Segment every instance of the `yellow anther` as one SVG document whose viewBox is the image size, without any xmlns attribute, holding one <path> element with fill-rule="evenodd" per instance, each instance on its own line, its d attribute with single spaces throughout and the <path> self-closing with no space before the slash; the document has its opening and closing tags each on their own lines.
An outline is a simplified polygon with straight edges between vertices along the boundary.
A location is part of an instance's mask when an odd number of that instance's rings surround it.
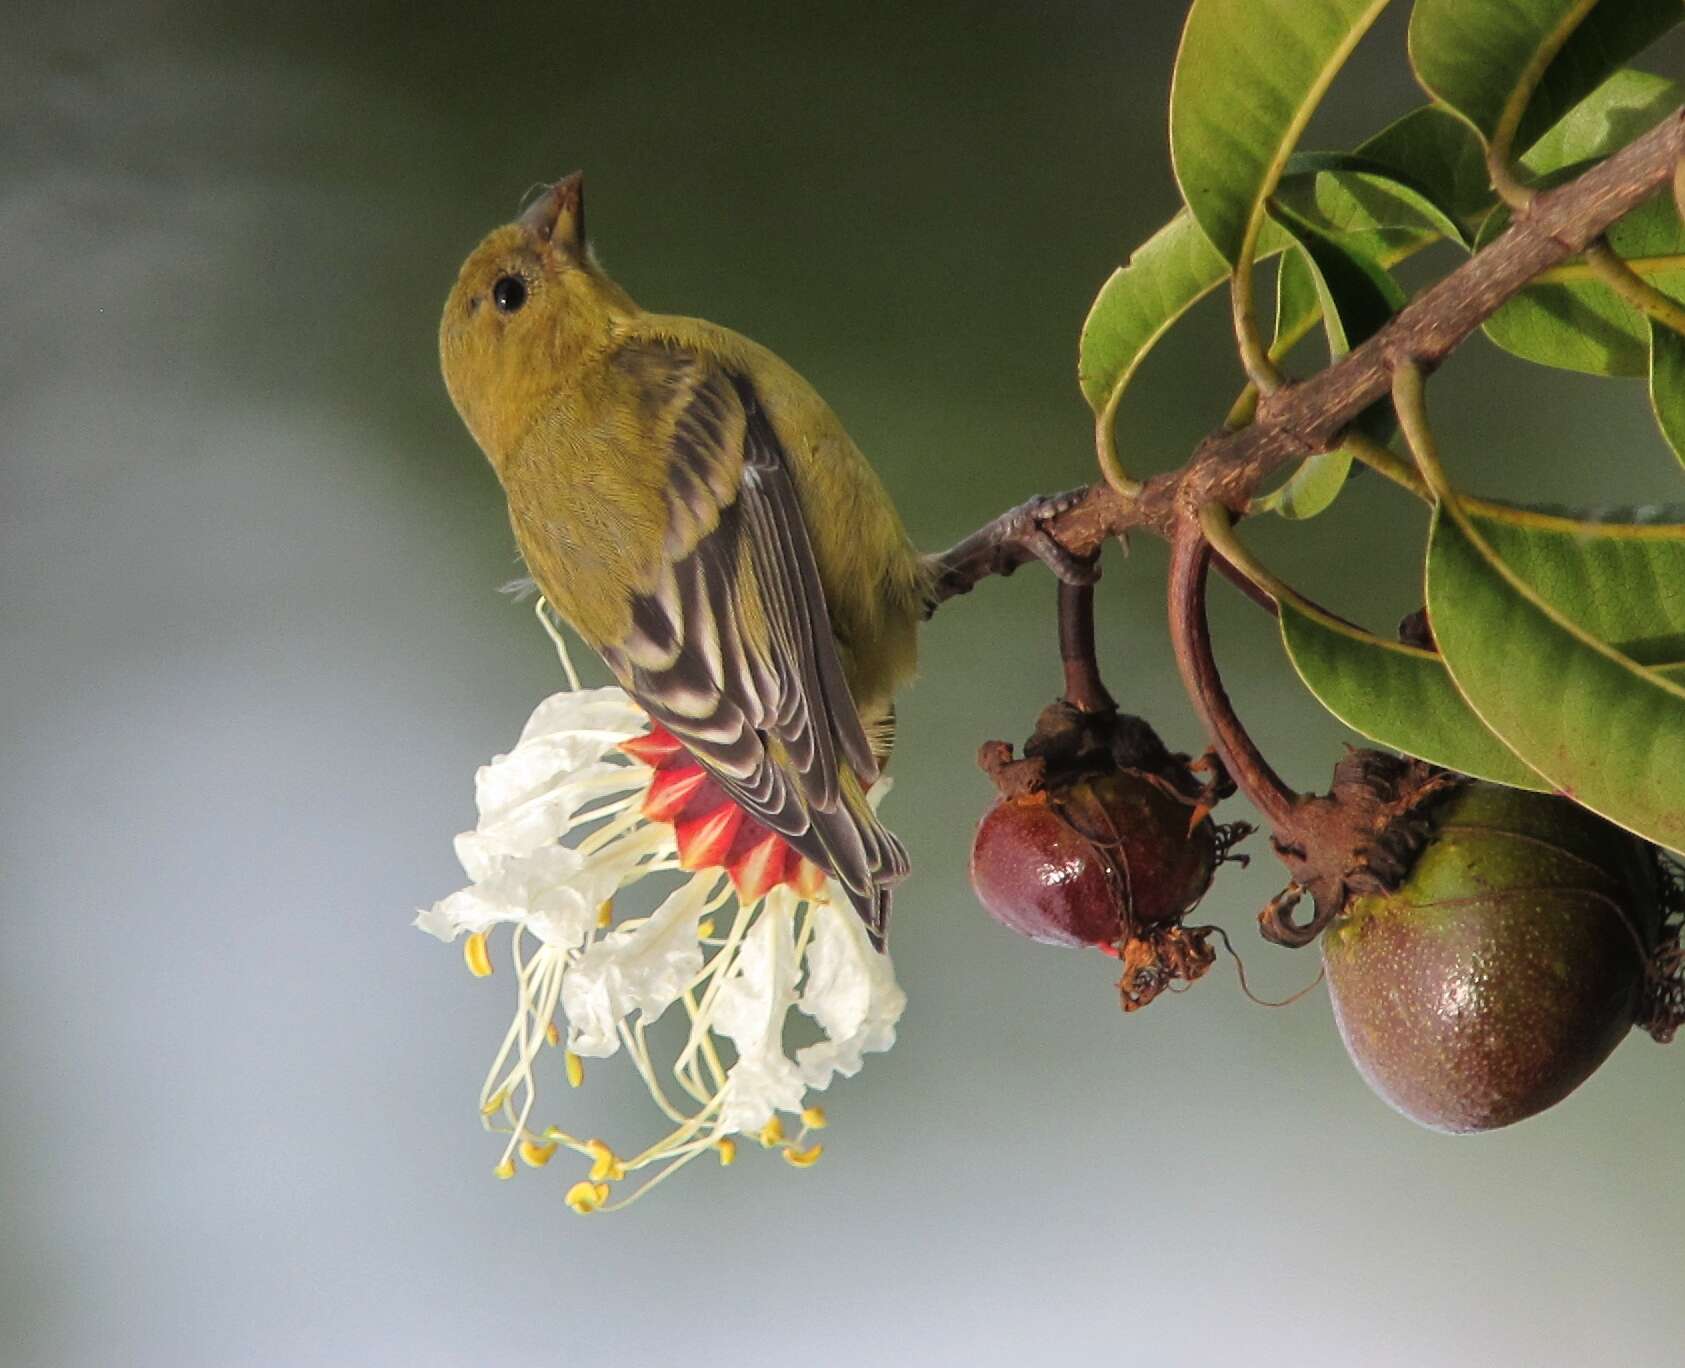
<svg viewBox="0 0 1685 1368">
<path fill-rule="evenodd" d="M 522 1160 L 531 1167 L 540 1168 L 547 1164 L 556 1152 L 557 1146 L 556 1142 L 539 1143 L 529 1139 L 522 1141 L 518 1148 Z"/>
<path fill-rule="evenodd" d="M 706 939 L 713 936 L 716 928 L 712 917 L 702 919 L 698 926 L 697 931 L 699 939 Z"/>
<path fill-rule="evenodd" d="M 613 914 L 613 903 L 610 899 L 604 901 L 600 906 L 597 913 L 597 927 L 606 928 L 612 924 Z"/>
<path fill-rule="evenodd" d="M 487 946 L 487 934 L 484 930 L 468 935 L 464 945 L 464 959 L 469 970 L 475 977 L 485 977 L 492 974 L 493 967 Z"/>
<path fill-rule="evenodd" d="M 483 1116 L 491 1116 L 501 1109 L 505 1104 L 508 1098 L 508 1088 L 503 1088 L 495 1092 L 483 1102 L 480 1109 Z"/>
<path fill-rule="evenodd" d="M 801 1120 L 805 1128 L 811 1130 L 817 1130 L 825 1128 L 829 1122 L 824 1109 L 818 1106 L 810 1106 L 802 1111 Z"/>
<path fill-rule="evenodd" d="M 576 1088 L 580 1087 L 584 1080 L 585 1073 L 582 1058 L 572 1051 L 567 1051 L 565 1055 L 566 1076 L 570 1086 Z"/>
<path fill-rule="evenodd" d="M 557 1024 L 552 1020 L 546 1027 L 545 1034 L 546 1040 L 549 1045 L 553 1047 L 558 1046 L 561 1040 L 561 1036 Z"/>
<path fill-rule="evenodd" d="M 761 1129 L 757 1137 L 764 1148 L 772 1148 L 785 1141 L 785 1132 L 781 1119 L 775 1114 Z"/>
<path fill-rule="evenodd" d="M 823 1151 L 823 1145 L 817 1143 L 806 1148 L 787 1147 L 783 1152 L 784 1159 L 793 1166 L 800 1168 L 810 1167 L 818 1161 Z"/>
<path fill-rule="evenodd" d="M 610 1147 L 599 1139 L 592 1139 L 587 1141 L 584 1147 L 594 1160 L 589 1176 L 592 1181 L 597 1182 L 618 1180 L 624 1177 L 625 1172 L 623 1164 Z"/>
<path fill-rule="evenodd" d="M 598 1210 L 608 1199 L 609 1189 L 606 1183 L 581 1180 L 573 1185 L 565 1195 L 564 1200 L 569 1207 L 582 1215 Z"/>
<path fill-rule="evenodd" d="M 735 1140 L 729 1137 L 722 1137 L 715 1141 L 715 1145 L 719 1153 L 719 1161 L 722 1166 L 729 1166 L 735 1161 L 737 1148 Z"/>
<path fill-rule="evenodd" d="M 493 1170 L 494 1176 L 501 1180 L 511 1179 L 514 1175 L 516 1170 L 513 1161 L 506 1156 Z"/>
</svg>

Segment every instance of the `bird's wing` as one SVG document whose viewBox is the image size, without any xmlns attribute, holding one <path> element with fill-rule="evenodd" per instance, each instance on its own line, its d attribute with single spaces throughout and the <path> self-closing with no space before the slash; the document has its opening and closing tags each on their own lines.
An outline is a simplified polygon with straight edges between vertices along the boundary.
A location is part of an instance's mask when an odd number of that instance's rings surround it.
<svg viewBox="0 0 1685 1368">
<path fill-rule="evenodd" d="M 684 743 L 745 810 L 837 876 L 877 937 L 888 910 L 884 887 L 906 872 L 906 852 L 863 802 L 863 790 L 877 777 L 877 766 L 841 667 L 810 539 L 784 451 L 749 378 L 673 344 L 638 342 L 624 347 L 614 360 L 660 408 L 656 421 L 665 443 L 667 523 L 662 562 L 651 571 L 655 588 L 634 598 L 630 633 L 603 653 L 612 669 L 650 714 Z M 840 774 L 839 762 L 853 769 L 857 784 Z"/>
</svg>

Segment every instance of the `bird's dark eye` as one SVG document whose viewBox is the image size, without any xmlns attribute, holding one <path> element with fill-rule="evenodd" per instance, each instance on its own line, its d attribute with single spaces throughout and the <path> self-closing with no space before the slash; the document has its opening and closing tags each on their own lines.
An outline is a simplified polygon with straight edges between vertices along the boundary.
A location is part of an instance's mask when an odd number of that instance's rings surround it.
<svg viewBox="0 0 1685 1368">
<path fill-rule="evenodd" d="M 497 308 L 504 313 L 512 313 L 520 309 L 527 299 L 527 288 L 520 276 L 506 275 L 496 281 L 492 290 L 492 297 Z"/>
</svg>

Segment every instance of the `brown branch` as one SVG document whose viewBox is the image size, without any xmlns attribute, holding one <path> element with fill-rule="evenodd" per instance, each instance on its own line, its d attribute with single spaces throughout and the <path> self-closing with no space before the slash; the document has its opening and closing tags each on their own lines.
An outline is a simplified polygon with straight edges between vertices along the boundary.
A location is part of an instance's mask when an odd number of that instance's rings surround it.
<svg viewBox="0 0 1685 1368">
<path fill-rule="evenodd" d="M 1682 107 L 1632 143 L 1571 182 L 1537 195 L 1502 236 L 1411 302 L 1370 339 L 1316 375 L 1260 399 L 1255 420 L 1247 427 L 1206 437 L 1183 468 L 1148 480 L 1136 498 L 1128 501 L 1103 481 L 1048 502 L 1046 510 L 1015 509 L 1020 534 L 1026 513 L 1036 529 L 1080 561 L 1094 556 L 1109 538 L 1141 526 L 1168 538 L 1204 504 L 1215 500 L 1239 515 L 1262 478 L 1285 462 L 1338 447 L 1343 429 L 1390 391 L 1393 366 L 1408 360 L 1430 371 L 1534 277 L 1591 246 L 1609 226 L 1670 183 L 1685 153 L 1685 111 Z M 1010 546 L 988 536 L 995 524 L 932 560 L 941 585 L 936 601 L 962 593 L 987 574 L 1006 573 L 1045 552 L 1027 545 L 1021 536 Z"/>
</svg>

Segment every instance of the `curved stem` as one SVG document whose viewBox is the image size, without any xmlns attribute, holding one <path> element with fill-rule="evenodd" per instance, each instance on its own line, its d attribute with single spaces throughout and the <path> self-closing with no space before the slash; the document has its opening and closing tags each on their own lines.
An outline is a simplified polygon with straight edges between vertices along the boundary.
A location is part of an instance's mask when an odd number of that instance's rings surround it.
<svg viewBox="0 0 1685 1368">
<path fill-rule="evenodd" d="M 1268 589 L 1238 564 L 1232 561 L 1221 548 L 1214 548 L 1213 565 L 1223 576 L 1247 598 L 1273 617 L 1279 616 L 1278 603 Z"/>
<path fill-rule="evenodd" d="M 1229 514 L 1220 505 L 1210 504 L 1200 510 L 1200 527 L 1212 550 L 1214 563 L 1221 569 L 1227 567 L 1238 580 L 1249 583 L 1253 593 L 1268 599 L 1272 606 L 1285 602 L 1301 612 L 1371 639 L 1373 634 L 1310 599 L 1274 574 L 1251 553 L 1235 534 Z"/>
<path fill-rule="evenodd" d="M 1577 27 L 1596 5 L 1599 0 L 1578 0 L 1559 21 L 1556 28 L 1536 50 L 1516 81 L 1499 113 L 1487 150 L 1488 171 L 1494 190 L 1512 210 L 1524 210 L 1532 201 L 1535 192 L 1517 180 L 1510 163 L 1514 140 L 1533 94 L 1548 68 Z"/>
<path fill-rule="evenodd" d="M 1626 267 L 1641 278 L 1661 274 L 1685 272 L 1685 253 L 1620 258 Z M 1589 262 L 1582 260 L 1565 263 L 1539 273 L 1532 282 L 1534 286 L 1578 283 L 1597 278 L 1597 272 Z"/>
<path fill-rule="evenodd" d="M 1438 457 L 1437 446 L 1430 427 L 1426 407 L 1424 378 L 1420 367 L 1412 361 L 1404 360 L 1395 365 L 1392 384 L 1393 403 L 1403 432 L 1423 480 L 1437 501 L 1442 501 L 1449 492 L 1449 483 Z"/>
<path fill-rule="evenodd" d="M 1058 588 L 1059 643 L 1065 678 L 1065 700 L 1081 713 L 1115 712 L 1116 705 L 1102 682 L 1096 656 L 1093 606 L 1094 590 L 1092 584 L 1076 585 L 1060 582 Z"/>
<path fill-rule="evenodd" d="M 1623 259 L 1610 248 L 1606 239 L 1601 238 L 1586 249 L 1585 261 L 1598 280 L 1634 308 L 1678 333 L 1685 334 L 1685 306 L 1646 281 Z"/>
<path fill-rule="evenodd" d="M 1344 434 L 1342 444 L 1357 459 L 1377 473 L 1425 502 L 1432 502 L 1431 494 L 1412 465 L 1385 446 L 1359 431 L 1351 429 Z"/>
<path fill-rule="evenodd" d="M 1116 415 L 1130 376 L 1127 371 L 1118 380 L 1096 420 L 1095 437 L 1097 458 L 1101 472 L 1107 483 L 1122 499 L 1129 500 L 1139 494 L 1142 485 L 1126 472 L 1116 449 Z"/>
<path fill-rule="evenodd" d="M 1184 685 L 1211 738 L 1216 753 L 1239 788 L 1269 821 L 1279 839 L 1292 833 L 1299 795 L 1288 787 L 1267 762 L 1238 719 L 1222 683 L 1211 648 L 1205 592 L 1211 549 L 1200 528 L 1190 521 L 1180 524 L 1173 542 L 1169 589 L 1169 622 L 1173 648 Z"/>
<path fill-rule="evenodd" d="M 1283 375 L 1272 358 L 1259 330 L 1254 307 L 1254 278 L 1252 248 L 1256 235 L 1256 231 L 1249 233 L 1231 279 L 1231 296 L 1234 324 L 1240 358 L 1251 384 L 1264 396 L 1273 393 L 1283 385 Z"/>
</svg>

